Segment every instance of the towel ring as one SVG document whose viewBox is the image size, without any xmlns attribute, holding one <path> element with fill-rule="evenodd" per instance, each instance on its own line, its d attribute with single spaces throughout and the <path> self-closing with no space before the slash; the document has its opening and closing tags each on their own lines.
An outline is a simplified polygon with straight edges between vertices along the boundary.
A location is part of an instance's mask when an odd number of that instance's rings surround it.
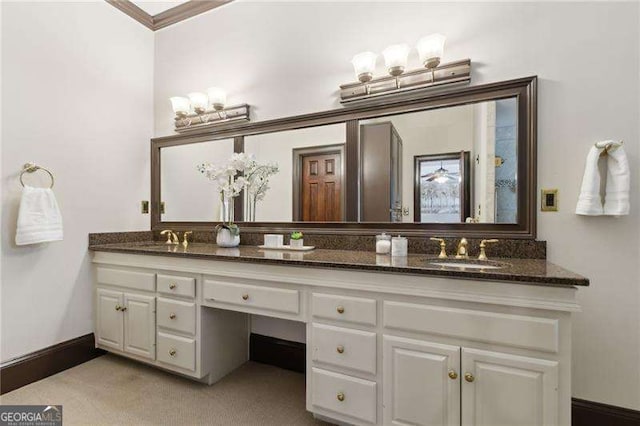
<svg viewBox="0 0 640 426">
<path fill-rule="evenodd" d="M 44 168 L 32 163 L 26 163 L 23 167 L 22 171 L 19 178 L 21 184 L 24 188 L 25 185 L 23 181 L 23 177 L 24 173 L 33 173 L 39 170 L 41 170 L 45 171 L 49 175 L 51 179 L 51 183 L 50 188 L 53 188 L 54 184 L 54 177 L 53 175 L 48 169 Z"/>
<path fill-rule="evenodd" d="M 603 141 L 597 142 L 593 145 L 597 146 L 595 147 L 600 149 L 604 149 L 602 155 L 605 155 L 615 150 L 624 144 L 624 141 L 620 140 L 621 141 L 607 140 L 607 141 Z"/>
</svg>

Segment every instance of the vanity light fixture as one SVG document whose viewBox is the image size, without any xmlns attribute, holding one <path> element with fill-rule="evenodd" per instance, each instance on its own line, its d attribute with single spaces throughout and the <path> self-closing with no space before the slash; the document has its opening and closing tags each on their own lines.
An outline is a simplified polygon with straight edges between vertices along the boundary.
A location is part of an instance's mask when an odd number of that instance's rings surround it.
<svg viewBox="0 0 640 426">
<path fill-rule="evenodd" d="M 385 66 L 390 76 L 373 78 L 373 71 L 375 67 L 375 53 L 369 52 L 364 52 L 355 56 L 352 61 L 359 82 L 346 84 L 340 86 L 341 103 L 345 104 L 353 102 L 364 101 L 414 90 L 423 89 L 452 84 L 465 84 L 470 82 L 471 61 L 467 59 L 441 65 L 446 37 L 440 34 L 433 34 L 419 39 L 416 47 L 420 61 L 424 68 L 406 71 L 410 49 L 406 44 L 398 44 L 387 47 L 382 53 L 385 61 Z"/>
<path fill-rule="evenodd" d="M 212 87 L 207 90 L 207 94 L 198 92 L 190 93 L 187 98 L 183 97 L 174 97 L 170 98 L 175 116 L 175 130 L 180 133 L 193 131 L 204 128 L 226 124 L 230 122 L 245 121 L 249 121 L 249 115 L 250 109 L 249 105 L 245 104 L 227 107 L 227 94 L 223 89 L 216 87 Z"/>
</svg>

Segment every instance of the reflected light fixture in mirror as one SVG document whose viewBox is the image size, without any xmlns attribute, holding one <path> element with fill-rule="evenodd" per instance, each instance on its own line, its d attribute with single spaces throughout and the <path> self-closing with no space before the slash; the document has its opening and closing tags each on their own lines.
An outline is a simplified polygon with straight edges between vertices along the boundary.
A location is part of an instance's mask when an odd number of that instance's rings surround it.
<svg viewBox="0 0 640 426">
<path fill-rule="evenodd" d="M 355 55 L 351 61 L 355 71 L 357 77 L 360 82 L 365 83 L 369 81 L 373 78 L 373 73 L 375 69 L 377 59 L 377 55 L 375 53 L 367 51 Z"/>
<path fill-rule="evenodd" d="M 416 46 L 419 56 L 421 62 L 427 69 L 431 69 L 435 68 L 439 65 L 444 52 L 444 46 L 446 39 L 446 37 L 440 34 L 432 34 L 419 40 Z"/>
<path fill-rule="evenodd" d="M 393 76 L 398 76 L 404 73 L 408 60 L 408 56 L 410 49 L 408 45 L 404 44 L 396 44 L 388 47 L 382 52 L 385 61 L 385 65 L 389 74 Z"/>
</svg>

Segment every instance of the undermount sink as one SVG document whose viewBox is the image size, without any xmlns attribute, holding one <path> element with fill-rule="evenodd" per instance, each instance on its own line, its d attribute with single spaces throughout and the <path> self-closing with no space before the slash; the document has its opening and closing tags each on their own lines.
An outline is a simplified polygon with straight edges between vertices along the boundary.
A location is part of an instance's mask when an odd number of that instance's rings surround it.
<svg viewBox="0 0 640 426">
<path fill-rule="evenodd" d="M 462 259 L 438 259 L 434 260 L 429 260 L 429 264 L 446 268 L 465 269 L 500 269 L 510 265 L 505 262 L 486 260 Z"/>
</svg>

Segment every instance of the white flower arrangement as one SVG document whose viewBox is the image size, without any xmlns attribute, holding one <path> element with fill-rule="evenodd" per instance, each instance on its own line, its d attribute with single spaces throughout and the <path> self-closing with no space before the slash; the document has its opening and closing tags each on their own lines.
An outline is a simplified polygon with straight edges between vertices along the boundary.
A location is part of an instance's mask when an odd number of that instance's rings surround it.
<svg viewBox="0 0 640 426">
<path fill-rule="evenodd" d="M 255 156 L 244 153 L 234 153 L 226 164 L 216 165 L 205 163 L 198 165 L 197 169 L 210 180 L 216 184 L 221 200 L 223 211 L 223 218 L 229 221 L 221 226 L 237 233 L 237 226 L 233 224 L 233 204 L 232 199 L 240 195 L 244 189 L 245 195 L 245 206 L 246 214 L 245 220 L 255 220 L 255 210 L 257 202 L 263 200 L 268 188 L 269 177 L 280 171 L 276 163 L 261 165 L 255 160 Z"/>
</svg>

